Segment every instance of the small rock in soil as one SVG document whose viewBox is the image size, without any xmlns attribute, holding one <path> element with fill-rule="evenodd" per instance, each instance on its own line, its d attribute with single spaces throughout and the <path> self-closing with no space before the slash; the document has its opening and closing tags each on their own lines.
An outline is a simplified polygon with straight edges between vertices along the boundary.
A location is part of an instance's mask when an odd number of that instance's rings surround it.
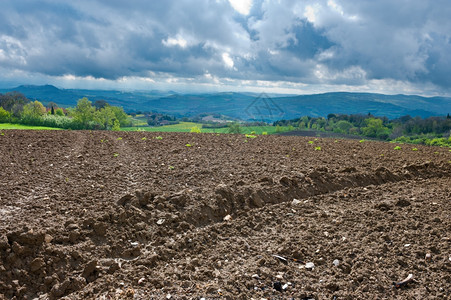
<svg viewBox="0 0 451 300">
<path fill-rule="evenodd" d="M 301 201 L 297 199 L 293 199 L 291 203 L 293 205 L 297 205 L 301 203 Z"/>
<path fill-rule="evenodd" d="M 122 197 L 117 201 L 117 205 L 125 206 L 128 203 L 132 200 L 134 196 L 129 194 L 126 195 Z"/>
<path fill-rule="evenodd" d="M 88 281 L 92 281 L 96 274 L 95 274 L 97 270 L 97 262 L 96 260 L 92 260 L 87 264 L 86 265 L 83 271 L 82 276 Z"/>
<path fill-rule="evenodd" d="M 315 266 L 313 262 L 309 262 L 305 264 L 305 268 L 308 269 L 314 269 Z"/>
<path fill-rule="evenodd" d="M 30 270 L 33 272 L 35 272 L 41 269 L 45 264 L 44 260 L 41 258 L 35 258 L 30 264 Z"/>
<path fill-rule="evenodd" d="M 7 237 L 5 235 L 1 235 L 0 238 L 0 250 L 4 250 L 8 248 L 9 246 Z"/>
<path fill-rule="evenodd" d="M 104 223 L 98 222 L 100 223 L 95 223 L 93 227 L 95 233 L 100 236 L 105 236 L 107 231 L 107 225 Z"/>
<path fill-rule="evenodd" d="M 281 282 L 277 281 L 273 283 L 273 288 L 276 290 L 281 292 L 282 290 L 282 286 Z"/>
<path fill-rule="evenodd" d="M 401 199 L 397 201 L 395 205 L 399 207 L 406 207 L 411 205 L 410 201 L 409 201 L 405 199 Z"/>
<path fill-rule="evenodd" d="M 225 221 L 229 221 L 233 218 L 232 217 L 231 215 L 227 215 L 222 219 Z"/>
</svg>

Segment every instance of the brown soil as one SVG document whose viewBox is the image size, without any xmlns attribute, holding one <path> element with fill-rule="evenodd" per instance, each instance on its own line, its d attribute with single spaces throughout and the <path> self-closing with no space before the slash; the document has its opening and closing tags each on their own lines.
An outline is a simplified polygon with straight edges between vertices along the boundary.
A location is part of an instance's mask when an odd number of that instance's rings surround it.
<svg viewBox="0 0 451 300">
<path fill-rule="evenodd" d="M 54 131 L 5 131 L 0 140 L 0 299 L 262 299 L 449 299 L 451 276 L 451 152 L 444 148 L 439 148 L 403 145 L 401 150 L 394 150 L 395 145 L 390 143 L 321 139 L 308 143 L 313 138 L 264 136 L 245 140 L 244 135 L 223 135 L 174 133 Z M 403 279 L 413 273 L 413 281 L 397 289 L 392 283 Z"/>
</svg>

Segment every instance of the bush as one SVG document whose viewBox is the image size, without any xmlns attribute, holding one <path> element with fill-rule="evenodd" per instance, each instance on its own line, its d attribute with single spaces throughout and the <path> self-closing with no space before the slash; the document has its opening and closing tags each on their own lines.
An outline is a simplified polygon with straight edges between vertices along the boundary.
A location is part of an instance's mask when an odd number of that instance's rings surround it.
<svg viewBox="0 0 451 300">
<path fill-rule="evenodd" d="M 241 132 L 241 128 L 239 124 L 237 123 L 231 123 L 233 124 L 229 124 L 228 127 L 229 127 L 228 132 L 234 134 L 240 134 Z"/>
<path fill-rule="evenodd" d="M 347 134 L 353 126 L 350 122 L 343 120 L 339 120 L 335 125 L 334 132 Z"/>
<path fill-rule="evenodd" d="M 451 144 L 448 139 L 442 138 L 436 138 L 432 139 L 427 139 L 426 141 L 426 145 L 433 146 L 447 147 L 451 146 Z"/>
<path fill-rule="evenodd" d="M 119 120 L 115 119 L 117 120 L 114 120 L 112 128 L 113 131 L 119 131 L 120 129 L 120 124 Z"/>
<path fill-rule="evenodd" d="M 64 110 L 61 108 L 57 108 L 55 112 L 55 115 L 60 116 L 65 116 Z"/>
<path fill-rule="evenodd" d="M 40 122 L 41 121 L 39 125 L 49 127 L 53 127 L 67 129 L 78 129 L 76 125 L 71 118 L 65 117 L 67 116 L 51 115 L 45 115 L 41 118 Z"/>
<path fill-rule="evenodd" d="M 0 105 L 0 123 L 6 123 L 10 122 L 11 118 L 11 113 L 7 111 L 2 107 Z"/>
</svg>

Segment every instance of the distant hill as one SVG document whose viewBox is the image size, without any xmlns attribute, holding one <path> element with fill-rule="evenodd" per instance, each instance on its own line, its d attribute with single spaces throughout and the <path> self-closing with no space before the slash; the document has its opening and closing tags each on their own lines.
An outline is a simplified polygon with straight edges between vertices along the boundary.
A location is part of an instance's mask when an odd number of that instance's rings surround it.
<svg viewBox="0 0 451 300">
<path fill-rule="evenodd" d="M 122 106 L 127 112 L 140 111 L 152 111 L 170 114 L 178 116 L 193 116 L 203 113 L 217 113 L 245 120 L 271 121 L 294 118 L 305 115 L 316 116 L 326 116 L 331 113 L 355 114 L 359 113 L 364 114 L 370 113 L 377 116 L 386 116 L 390 118 L 395 118 L 406 115 L 426 117 L 451 114 L 451 98 L 441 97 L 426 97 L 406 95 L 389 95 L 370 93 L 359 93 L 337 92 L 320 94 L 293 96 L 286 96 L 274 95 L 270 96 L 251 93 L 237 93 L 233 92 L 221 93 L 180 94 L 175 92 L 153 91 L 139 91 L 127 92 L 104 90 L 61 89 L 51 85 L 37 86 L 23 85 L 15 88 L 0 90 L 1 93 L 16 91 L 23 93 L 29 98 L 38 100 L 44 103 L 52 101 L 64 107 L 75 105 L 79 98 L 86 97 L 93 101 L 104 99 L 113 105 Z"/>
</svg>

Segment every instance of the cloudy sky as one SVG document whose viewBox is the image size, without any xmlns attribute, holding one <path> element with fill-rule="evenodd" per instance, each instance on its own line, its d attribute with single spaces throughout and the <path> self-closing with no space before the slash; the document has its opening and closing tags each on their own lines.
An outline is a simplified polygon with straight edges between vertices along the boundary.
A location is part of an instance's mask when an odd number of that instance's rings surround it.
<svg viewBox="0 0 451 300">
<path fill-rule="evenodd" d="M 262 91 L 304 94 L 332 91 L 353 91 L 431 95 L 451 95 L 451 0 L 292 0 L 79 0 L 75 1 L 53 0 L 2 0 L 0 14 L 0 86 L 5 87 L 21 84 L 52 84 L 65 88 L 158 89 L 186 91 Z"/>
</svg>

